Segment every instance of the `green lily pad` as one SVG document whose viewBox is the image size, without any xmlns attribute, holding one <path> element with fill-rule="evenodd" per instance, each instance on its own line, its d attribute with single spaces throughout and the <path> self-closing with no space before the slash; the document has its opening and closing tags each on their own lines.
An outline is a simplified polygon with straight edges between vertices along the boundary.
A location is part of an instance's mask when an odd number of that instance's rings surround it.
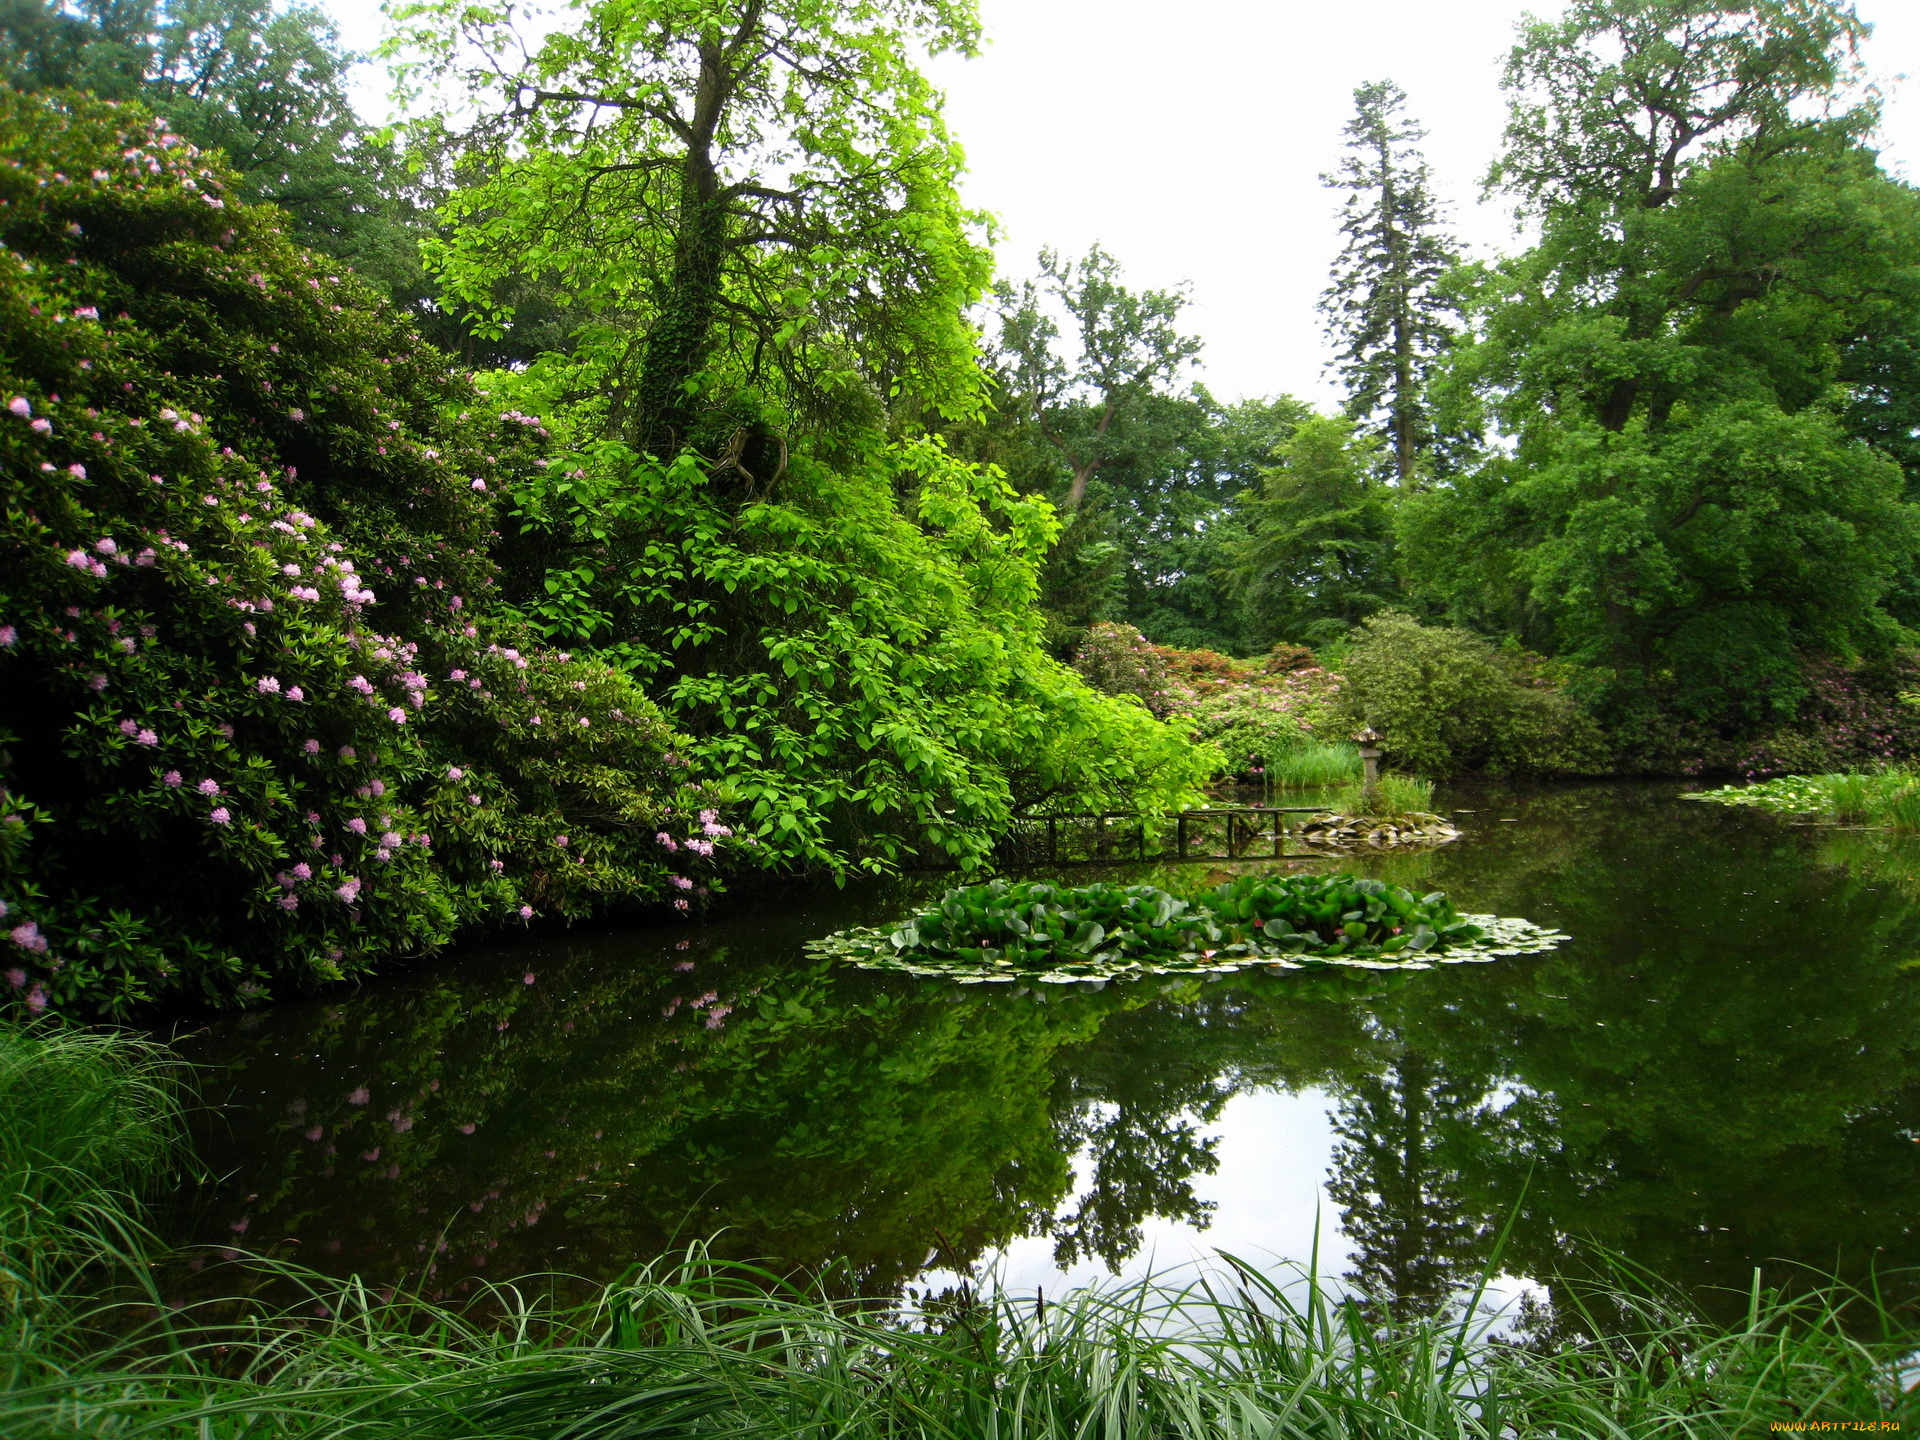
<svg viewBox="0 0 1920 1440">
<path fill-rule="evenodd" d="M 808 943 L 808 952 L 872 969 L 946 978 L 963 983 L 1093 984 L 1152 976 L 1262 971 L 1272 974 L 1337 967 L 1384 971 L 1429 969 L 1438 964 L 1472 963 L 1551 950 L 1569 937 L 1522 919 L 1458 914 L 1441 892 L 1420 897 L 1375 880 L 1353 876 L 1246 876 L 1185 896 L 1148 886 L 1095 885 L 1076 887 L 999 880 L 949 891 L 937 905 L 892 927 L 851 929 Z"/>
</svg>

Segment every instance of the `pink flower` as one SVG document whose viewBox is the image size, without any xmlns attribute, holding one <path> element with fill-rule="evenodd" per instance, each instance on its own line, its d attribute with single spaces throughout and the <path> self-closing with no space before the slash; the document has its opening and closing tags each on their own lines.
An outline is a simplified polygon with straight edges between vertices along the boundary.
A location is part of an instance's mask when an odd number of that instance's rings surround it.
<svg viewBox="0 0 1920 1440">
<path fill-rule="evenodd" d="M 22 396 L 16 395 L 9 400 L 7 407 L 9 412 L 20 418 L 31 418 L 32 408 L 29 402 Z"/>
<path fill-rule="evenodd" d="M 274 676 L 263 676 L 256 681 L 256 689 L 261 695 L 280 693 L 282 683 Z"/>
<path fill-rule="evenodd" d="M 523 984 L 529 986 L 535 983 L 536 978 L 533 973 L 529 972 L 523 975 Z"/>
<path fill-rule="evenodd" d="M 41 434 L 50 435 L 53 428 L 50 421 L 43 417 L 32 420 L 30 424 L 30 429 Z"/>
<path fill-rule="evenodd" d="M 0 625 L 0 648 L 10 647 L 17 642 L 17 631 L 13 625 Z"/>
<path fill-rule="evenodd" d="M 309 739 L 304 742 L 302 748 L 305 753 L 310 755 L 319 753 L 320 747 L 319 742 L 315 739 Z"/>
<path fill-rule="evenodd" d="M 658 832 L 655 837 L 658 843 L 670 852 L 677 851 L 678 847 L 677 843 L 667 832 Z"/>
<path fill-rule="evenodd" d="M 111 538 L 103 538 L 97 541 L 94 548 L 99 554 L 110 555 L 117 553 L 117 546 Z"/>
<path fill-rule="evenodd" d="M 531 919 L 534 913 L 531 906 L 523 904 L 519 909 L 519 915 L 524 920 Z"/>
<path fill-rule="evenodd" d="M 484 480 L 476 478 L 472 482 L 471 487 L 473 490 L 483 492 L 487 490 L 487 486 Z"/>
<path fill-rule="evenodd" d="M 85 571 L 90 569 L 92 562 L 85 551 L 76 549 L 68 553 L 65 558 L 65 563 L 71 567 Z"/>
<path fill-rule="evenodd" d="M 370 1092 L 366 1087 L 361 1086 L 350 1093 L 346 1100 L 348 1104 L 354 1106 L 364 1106 L 370 1102 Z"/>
<path fill-rule="evenodd" d="M 283 911 L 292 912 L 297 910 L 300 902 L 296 895 L 289 893 L 278 897 L 277 904 Z"/>
<path fill-rule="evenodd" d="M 214 808 L 209 817 L 211 822 L 223 826 L 229 824 L 231 819 L 230 813 L 225 806 Z"/>
<path fill-rule="evenodd" d="M 465 771 L 458 766 L 449 768 L 447 774 L 447 778 L 457 781 L 465 777 Z"/>
<path fill-rule="evenodd" d="M 684 960 L 676 962 L 672 969 L 677 972 L 687 972 L 692 971 L 695 967 L 695 962 L 691 960 Z"/>
<path fill-rule="evenodd" d="M 362 887 L 362 883 L 357 877 L 349 877 L 345 882 L 336 888 L 335 893 L 345 902 L 350 904 L 354 902 Z"/>
<path fill-rule="evenodd" d="M 152 729 L 141 728 L 133 738 L 137 745 L 149 748 L 156 746 L 158 742 L 156 733 Z"/>
<path fill-rule="evenodd" d="M 325 1136 L 324 1126 L 316 1125 L 304 1132 L 304 1138 L 311 1142 L 316 1142 Z"/>
<path fill-rule="evenodd" d="M 670 884 L 679 889 L 686 890 L 692 889 L 694 883 L 686 877 L 671 874 L 668 878 Z"/>
<path fill-rule="evenodd" d="M 477 794 L 470 793 L 466 798 L 470 805 L 477 806 L 482 803 L 482 797 Z"/>
<path fill-rule="evenodd" d="M 177 770 L 169 770 L 162 776 L 163 784 L 168 787 L 178 787 L 182 782 L 181 773 Z"/>
<path fill-rule="evenodd" d="M 312 878 L 312 868 L 304 861 L 293 865 L 291 873 L 300 880 L 306 880 Z"/>
<path fill-rule="evenodd" d="M 41 935 L 35 922 L 27 921 L 13 928 L 9 933 L 9 938 L 15 945 L 34 953 L 45 953 L 49 947 L 47 939 Z"/>
<path fill-rule="evenodd" d="M 406 724 L 407 716 L 406 711 L 400 707 L 392 707 L 386 713 L 388 719 L 392 722 L 398 724 Z"/>
<path fill-rule="evenodd" d="M 561 848 L 567 847 L 569 843 L 569 837 L 563 834 L 555 837 L 554 843 Z"/>
<path fill-rule="evenodd" d="M 358 835 L 364 835 L 368 832 L 365 820 L 360 817 L 353 817 L 347 823 L 347 828 L 352 832 Z"/>
<path fill-rule="evenodd" d="M 39 1014 L 46 1009 L 48 1002 L 48 997 L 40 984 L 36 983 L 24 998 L 24 1002 L 30 1013 Z"/>
<path fill-rule="evenodd" d="M 15 967 L 8 969 L 5 973 L 5 978 L 12 987 L 16 989 L 24 988 L 27 982 L 27 973 L 23 968 Z"/>
</svg>

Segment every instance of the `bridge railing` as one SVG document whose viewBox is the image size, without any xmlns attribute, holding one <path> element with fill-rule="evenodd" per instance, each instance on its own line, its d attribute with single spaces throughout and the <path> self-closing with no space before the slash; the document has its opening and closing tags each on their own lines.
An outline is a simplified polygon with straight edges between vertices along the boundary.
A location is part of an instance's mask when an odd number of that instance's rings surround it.
<svg viewBox="0 0 1920 1440">
<path fill-rule="evenodd" d="M 1288 851 L 1288 815 L 1321 813 L 1325 807 L 1279 807 L 1249 806 L 1188 810 L 1161 816 L 1144 816 L 1134 812 L 1088 812 L 1016 818 L 999 847 L 1004 858 L 1016 862 L 1066 864 L 1145 860 L 1187 861 L 1304 858 L 1310 851 Z"/>
</svg>

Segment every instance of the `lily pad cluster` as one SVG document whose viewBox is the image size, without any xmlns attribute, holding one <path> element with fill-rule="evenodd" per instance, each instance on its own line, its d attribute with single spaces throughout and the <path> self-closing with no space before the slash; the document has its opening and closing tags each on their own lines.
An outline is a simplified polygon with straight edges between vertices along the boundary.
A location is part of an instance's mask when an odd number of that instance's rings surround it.
<svg viewBox="0 0 1920 1440">
<path fill-rule="evenodd" d="M 855 928 L 809 943 L 810 952 L 873 968 L 946 976 L 968 982 L 1026 980 L 1058 983 L 1186 972 L 1222 972 L 1261 967 L 1277 972 L 1320 965 L 1397 970 L 1549 950 L 1568 937 L 1521 920 L 1458 913 L 1441 891 L 1422 895 L 1376 880 L 1338 874 L 1319 876 L 1251 875 L 1183 896 L 1156 887 L 1105 882 L 1079 887 L 1003 879 L 951 890 L 935 905 L 890 928 Z"/>
</svg>

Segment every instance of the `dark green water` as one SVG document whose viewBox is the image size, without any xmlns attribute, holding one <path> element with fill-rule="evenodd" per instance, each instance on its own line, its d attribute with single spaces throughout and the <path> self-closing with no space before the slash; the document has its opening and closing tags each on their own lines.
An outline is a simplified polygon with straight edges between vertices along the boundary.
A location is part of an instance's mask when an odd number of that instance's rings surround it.
<svg viewBox="0 0 1920 1440">
<path fill-rule="evenodd" d="M 804 939 L 902 912 L 912 888 L 791 895 L 715 924 L 574 933 L 495 946 L 355 992 L 226 1020 L 181 1039 L 206 1074 L 202 1156 L 211 1174 L 174 1217 L 181 1239 L 281 1253 L 322 1269 L 454 1295 L 471 1279 L 555 1270 L 604 1279 L 679 1242 L 718 1234 L 721 1251 L 803 1269 L 847 1258 L 843 1284 L 874 1293 L 1006 1253 L 1129 1270 L 1181 1235 L 1201 1249 L 1218 1233 L 1294 1260 L 1322 1203 L 1336 1268 L 1412 1303 L 1441 1296 L 1481 1265 L 1516 1201 L 1520 1212 L 1501 1270 L 1541 1278 L 1578 1267 L 1595 1244 L 1729 1307 L 1757 1264 L 1784 1281 L 1795 1264 L 1856 1273 L 1920 1262 L 1920 854 L 1873 835 L 1789 826 L 1769 816 L 1679 800 L 1679 785 L 1610 785 L 1551 790 L 1455 786 L 1468 837 L 1443 851 L 1360 866 L 1402 883 L 1447 890 L 1464 910 L 1524 916 L 1575 936 L 1556 954 L 1325 987 L 1288 978 L 1124 985 L 1045 998 L 869 975 L 806 960 Z"/>
</svg>

